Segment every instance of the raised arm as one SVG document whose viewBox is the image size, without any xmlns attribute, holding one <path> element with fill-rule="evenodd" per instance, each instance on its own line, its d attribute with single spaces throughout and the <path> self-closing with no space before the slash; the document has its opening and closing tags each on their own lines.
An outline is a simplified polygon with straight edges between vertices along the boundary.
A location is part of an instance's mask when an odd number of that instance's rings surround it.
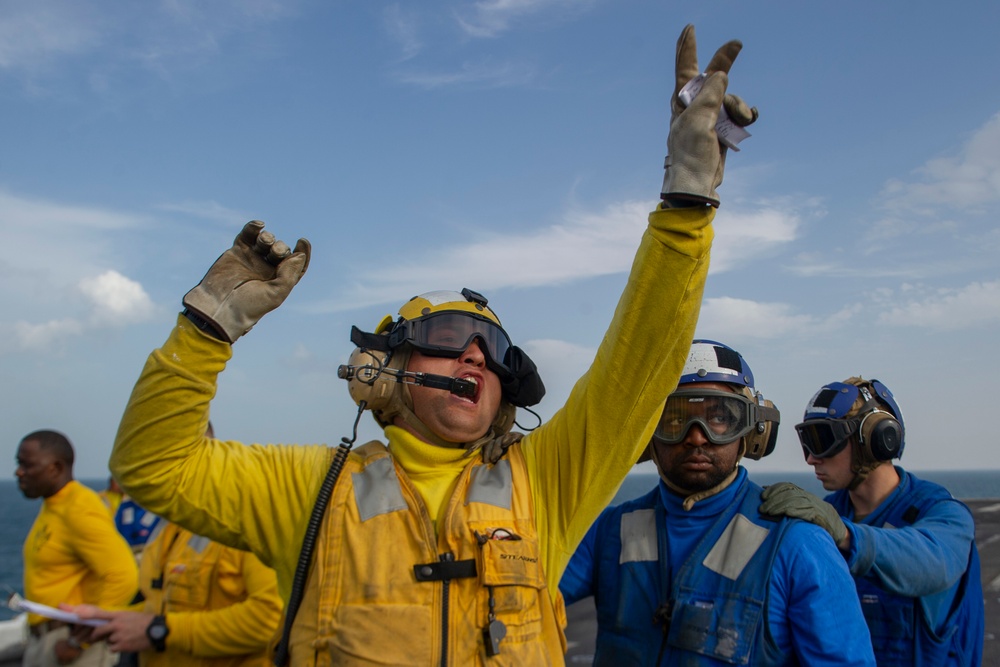
<svg viewBox="0 0 1000 667">
<path fill-rule="evenodd" d="M 686 27 L 678 41 L 674 92 L 661 204 L 649 217 L 649 225 L 642 238 L 627 284 L 591 368 L 573 389 L 565 406 L 549 422 L 525 438 L 524 446 L 533 483 L 547 576 L 553 589 L 578 542 L 611 498 L 649 440 L 667 395 L 675 386 L 693 338 L 708 268 L 713 216 L 719 201 L 715 188 L 721 183 L 726 148 L 720 143 L 715 127 L 726 96 L 729 70 L 742 45 L 736 41 L 727 42 L 713 57 L 700 93 L 686 106 L 679 98 L 679 91 L 699 72 L 693 26 Z M 728 103 L 741 121 L 751 122 L 757 114 L 731 96 Z"/>
<path fill-rule="evenodd" d="M 329 461 L 325 448 L 251 447 L 204 437 L 211 398 L 215 395 L 217 377 L 232 354 L 232 344 L 265 314 L 280 305 L 306 270 L 311 249 L 307 241 L 300 239 L 294 252 L 263 229 L 263 223 L 254 220 L 245 226 L 230 249 L 219 257 L 199 284 L 185 296 L 186 314 L 182 314 L 165 345 L 151 354 L 134 389 L 122 419 L 109 465 L 123 488 L 145 508 L 223 544 L 251 550 L 278 570 L 284 591 L 295 565 L 275 560 L 292 551 L 286 546 L 301 543 L 308 514 Z"/>
</svg>

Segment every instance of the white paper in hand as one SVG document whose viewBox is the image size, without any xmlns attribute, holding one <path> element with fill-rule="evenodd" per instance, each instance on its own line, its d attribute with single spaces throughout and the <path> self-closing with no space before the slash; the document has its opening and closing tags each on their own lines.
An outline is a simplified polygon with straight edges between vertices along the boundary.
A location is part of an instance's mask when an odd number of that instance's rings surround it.
<svg viewBox="0 0 1000 667">
<path fill-rule="evenodd" d="M 76 614 L 67 612 L 42 604 L 27 600 L 15 592 L 8 597 L 7 605 L 11 610 L 26 612 L 46 617 L 50 619 L 62 621 L 69 624 L 75 624 L 91 626 L 99 626 L 107 623 L 107 619 L 82 619 Z"/>
<path fill-rule="evenodd" d="M 715 128 L 719 141 L 734 151 L 739 151 L 738 144 L 752 135 L 746 129 L 731 121 L 723 105 L 720 110 Z M 693 100 L 701 90 L 707 75 L 702 73 L 690 80 L 678 93 L 678 98 L 685 106 L 689 106 Z"/>
</svg>

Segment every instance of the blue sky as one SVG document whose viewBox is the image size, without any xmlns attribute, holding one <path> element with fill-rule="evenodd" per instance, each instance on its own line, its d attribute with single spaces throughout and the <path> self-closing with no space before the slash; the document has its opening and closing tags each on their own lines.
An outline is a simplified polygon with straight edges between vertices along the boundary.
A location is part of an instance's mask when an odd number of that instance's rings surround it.
<svg viewBox="0 0 1000 667">
<path fill-rule="evenodd" d="M 415 293 L 468 286 L 488 295 L 513 339 L 536 359 L 549 390 L 539 410 L 546 417 L 560 407 L 573 381 L 585 370 L 607 325 L 661 182 L 676 38 L 686 23 L 695 23 L 702 64 L 728 38 L 745 42 L 729 87 L 762 112 L 741 152 L 730 153 L 698 336 L 726 342 L 744 353 L 762 390 L 784 413 L 777 451 L 753 469 L 806 471 L 793 430 L 810 395 L 824 383 L 857 374 L 881 379 L 895 392 L 908 428 L 903 465 L 914 470 L 1000 467 L 993 428 L 980 416 L 995 413 L 1000 313 L 1000 75 L 1000 6 L 995 3 L 656 2 L 641 0 L 497 0 L 478 2 L 279 2 L 238 0 L 117 3 L 87 0 L 8 0 L 0 5 L 0 346 L 0 433 L 7 450 L 0 474 L 11 475 L 17 441 L 37 427 L 63 430 L 78 448 L 77 476 L 102 477 L 120 414 L 147 354 L 165 339 L 185 294 L 249 219 L 260 218 L 282 239 L 309 238 L 315 250 L 310 270 L 284 306 L 238 342 L 212 410 L 218 436 L 252 442 L 336 442 L 350 431 L 355 409 L 335 371 L 350 353 L 349 326 L 369 328 Z M 376 436 L 374 421 L 364 417 L 361 438 Z"/>
</svg>

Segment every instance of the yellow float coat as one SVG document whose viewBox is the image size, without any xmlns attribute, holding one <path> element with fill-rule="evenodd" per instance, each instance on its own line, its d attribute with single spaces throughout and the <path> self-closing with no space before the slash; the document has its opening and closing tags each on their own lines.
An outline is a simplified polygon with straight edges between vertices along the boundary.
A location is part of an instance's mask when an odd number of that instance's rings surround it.
<svg viewBox="0 0 1000 667">
<path fill-rule="evenodd" d="M 700 207 L 652 212 L 625 289 L 592 366 L 573 389 L 564 407 L 520 442 L 533 504 L 539 559 L 554 609 L 562 570 L 591 523 L 610 500 L 648 442 L 668 394 L 675 388 L 693 337 L 707 272 L 714 208 Z M 310 512 L 334 451 L 325 446 L 247 445 L 204 438 L 210 402 L 215 393 L 217 377 L 232 355 L 232 346 L 204 335 L 181 316 L 165 344 L 150 355 L 123 415 L 111 460 L 111 470 L 125 490 L 149 510 L 218 541 L 252 551 L 277 571 L 280 592 L 287 600 Z M 389 451 L 430 447 L 399 428 L 386 429 Z M 432 648 L 417 653 L 435 655 L 442 637 L 409 637 Z M 304 624 L 337 611 L 301 608 Z M 451 665 L 475 664 L 479 656 L 458 656 Z M 247 409 L 266 409 L 268 387 L 261 387 L 261 404 Z M 293 656 L 294 664 L 309 664 L 313 656 Z M 435 478 L 434 484 L 454 484 L 454 480 Z M 373 644 L 400 638 L 372 637 Z M 539 637 L 538 643 L 552 643 L 553 636 Z M 490 665 L 505 664 L 494 657 Z M 401 483 L 407 471 L 400 467 Z"/>
<path fill-rule="evenodd" d="M 270 663 L 267 651 L 277 633 L 282 607 L 274 571 L 262 564 L 253 554 L 231 548 L 196 535 L 174 524 L 161 521 L 145 549 L 140 565 L 140 587 L 144 597 L 143 611 L 165 616 L 169 631 L 164 652 L 145 651 L 140 654 L 141 667 L 265 667 Z"/>
</svg>

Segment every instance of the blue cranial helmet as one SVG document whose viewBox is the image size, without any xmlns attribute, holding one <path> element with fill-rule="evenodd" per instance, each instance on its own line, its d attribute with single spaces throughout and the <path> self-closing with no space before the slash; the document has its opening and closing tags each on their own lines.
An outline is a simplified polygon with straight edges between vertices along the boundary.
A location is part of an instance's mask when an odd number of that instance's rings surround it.
<svg viewBox="0 0 1000 667">
<path fill-rule="evenodd" d="M 740 353 L 728 346 L 712 340 L 698 339 L 693 342 L 679 380 L 677 389 L 670 396 L 654 436 L 664 442 L 679 442 L 692 425 L 698 423 L 710 441 L 717 445 L 737 437 L 742 438 L 744 449 L 741 455 L 756 460 L 771 453 L 775 446 L 780 413 L 773 403 L 756 390 L 752 371 Z M 687 418 L 681 418 L 681 413 L 687 414 L 697 401 L 703 401 L 707 394 L 713 394 L 712 401 L 727 400 L 732 423 L 722 432 L 715 433 L 691 413 Z M 727 399 L 716 392 L 697 388 L 699 383 L 725 383 L 737 389 L 737 394 Z"/>
</svg>

